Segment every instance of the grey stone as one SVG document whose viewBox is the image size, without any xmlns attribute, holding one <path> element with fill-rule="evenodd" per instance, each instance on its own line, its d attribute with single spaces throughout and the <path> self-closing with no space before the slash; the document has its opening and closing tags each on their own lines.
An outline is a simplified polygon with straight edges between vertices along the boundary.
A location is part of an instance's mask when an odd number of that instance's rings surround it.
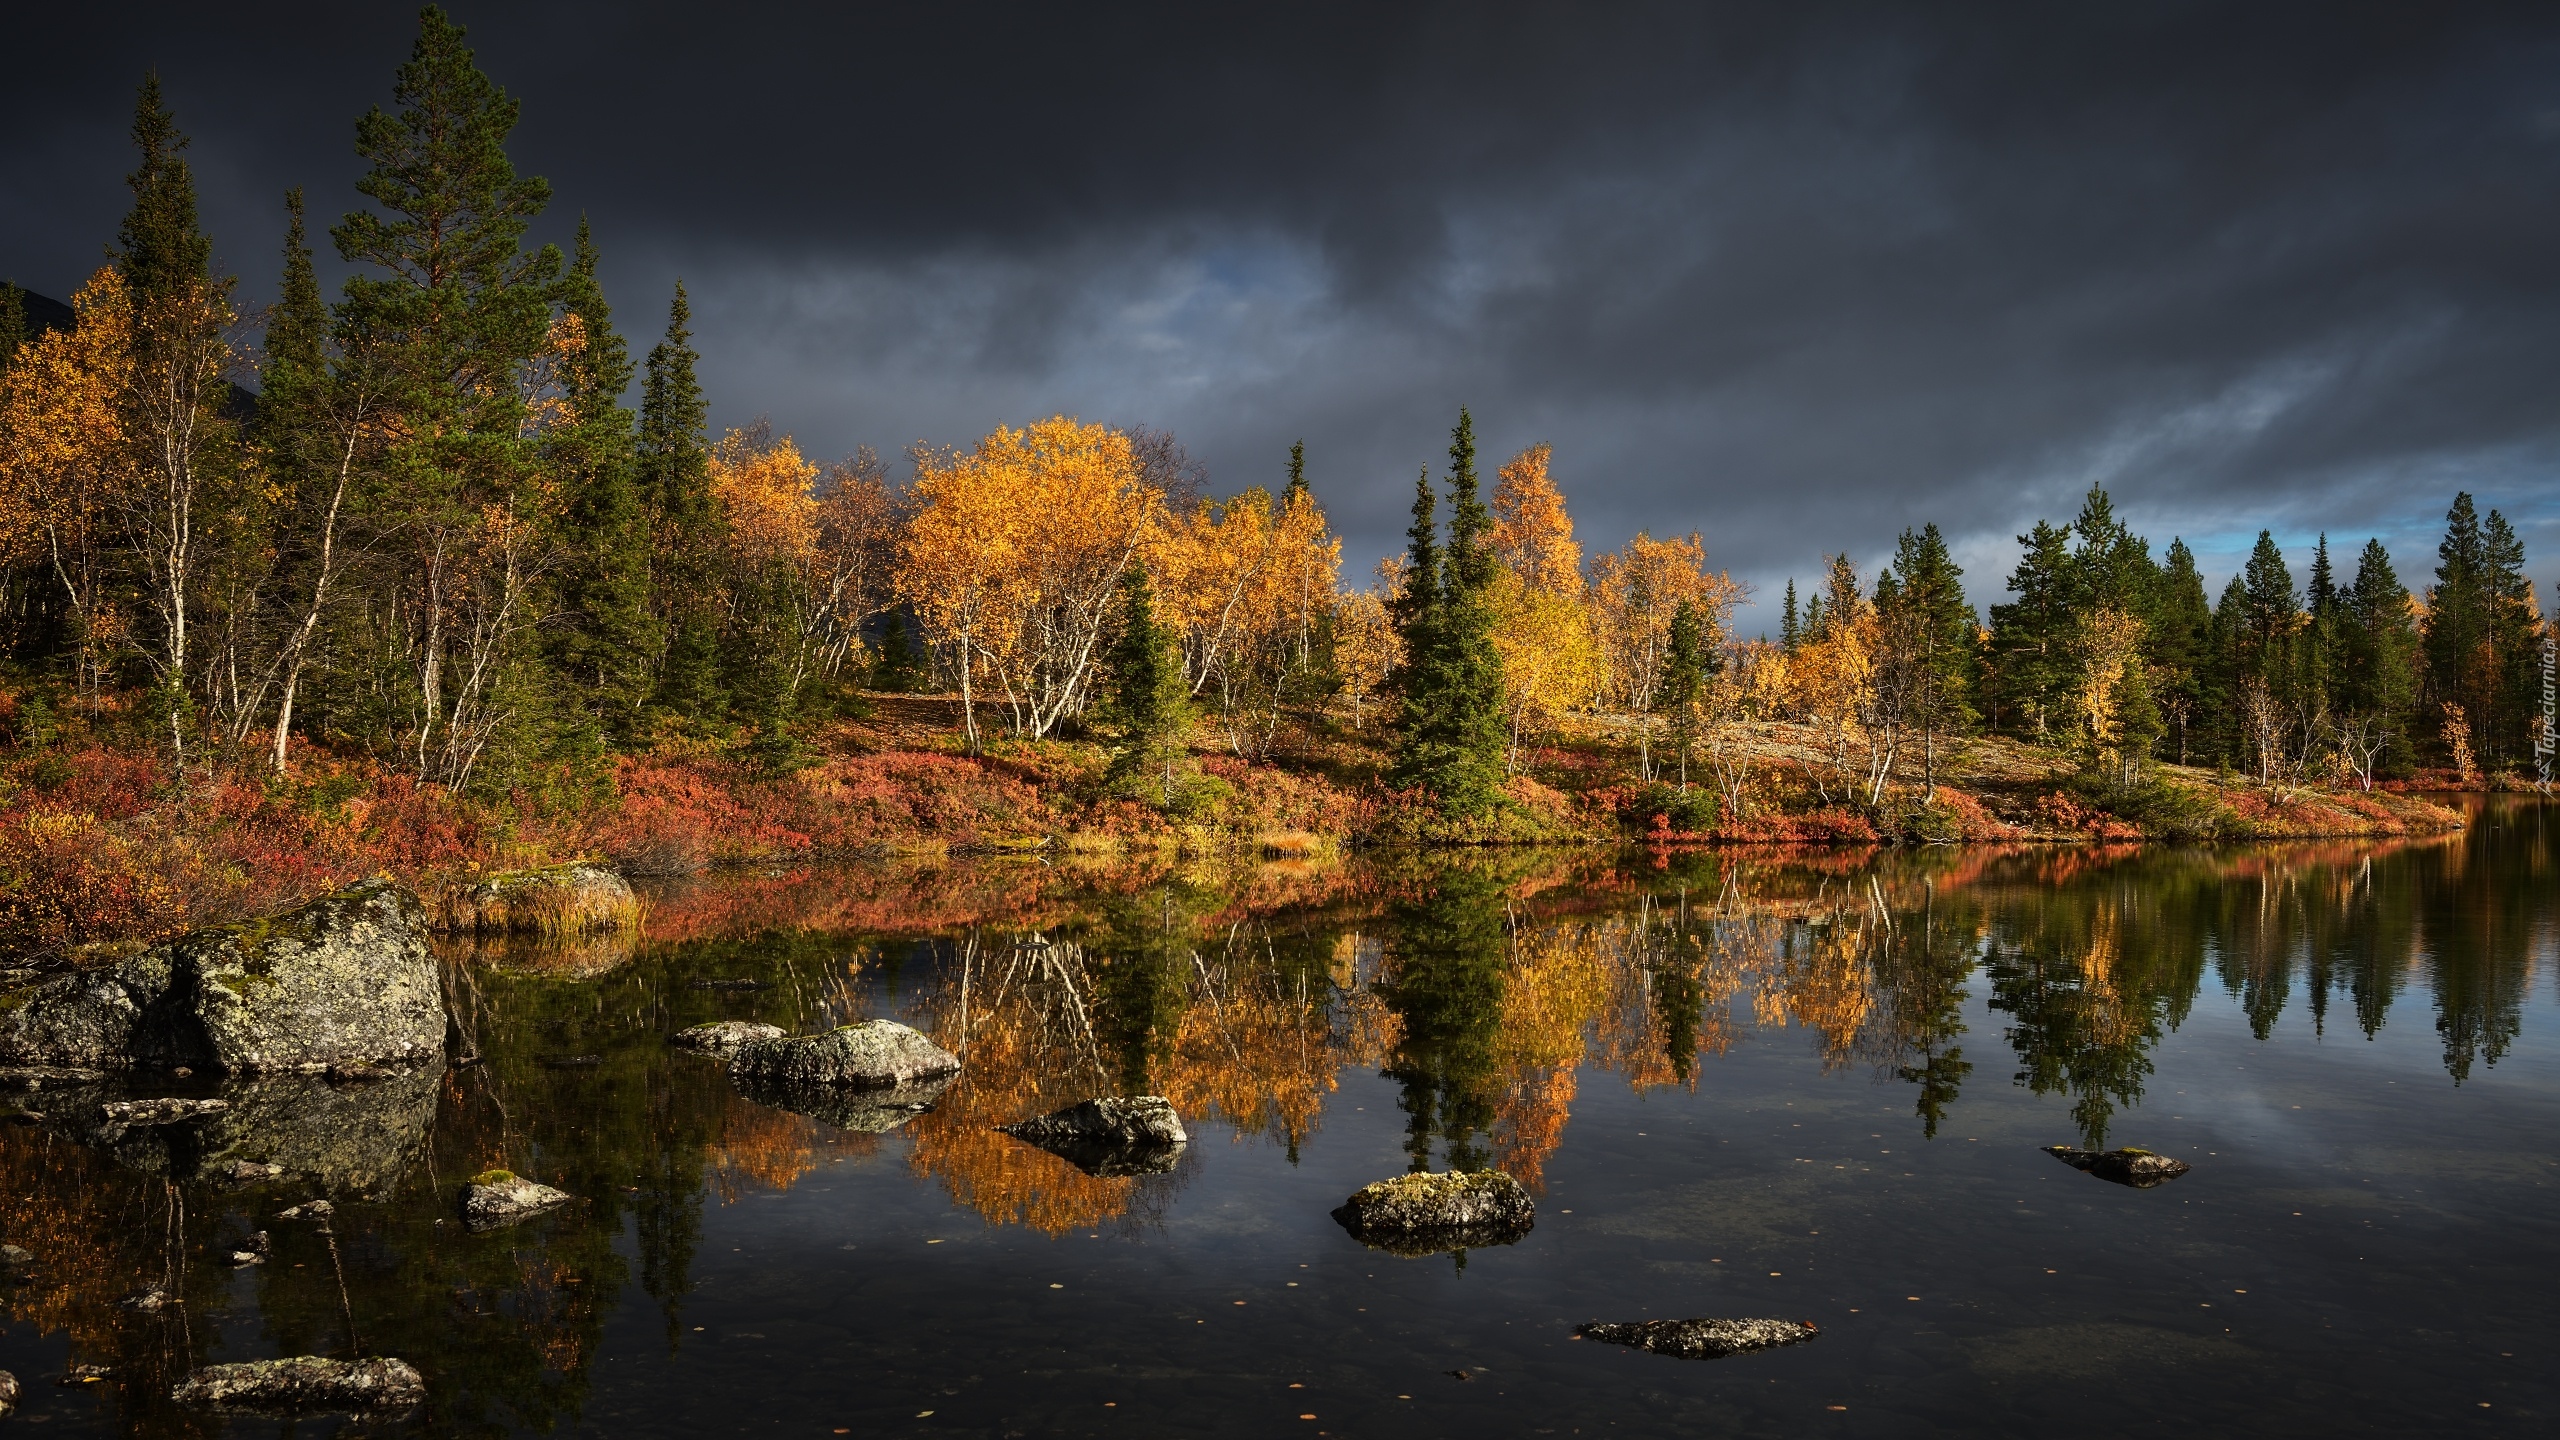
<svg viewBox="0 0 2560 1440">
<path fill-rule="evenodd" d="M 15 1410 L 22 1393 L 20 1383 L 11 1372 L 0 1371 L 0 1418 L 5 1418 Z"/>
<path fill-rule="evenodd" d="M 561 1191 L 499 1170 L 479 1177 L 465 1187 L 462 1206 L 466 1227 L 474 1231 L 484 1231 L 516 1223 L 570 1202 L 574 1198 Z"/>
<path fill-rule="evenodd" d="M 440 976 L 425 943 L 425 915 L 414 896 L 394 882 L 378 877 L 264 919 L 203 929 L 96 970 L 64 976 L 0 996 L 0 1065 L 87 1069 L 192 1067 L 237 1073 L 315 1068 L 346 1062 L 420 1061 L 440 1056 L 446 1028 Z"/>
<path fill-rule="evenodd" d="M 1356 1192 L 1331 1216 L 1363 1244 L 1401 1255 L 1421 1256 L 1459 1249 L 1514 1243 L 1534 1227 L 1535 1203 L 1517 1179 L 1497 1169 L 1477 1172 L 1413 1173 L 1374 1183 Z"/>
<path fill-rule="evenodd" d="M 116 1302 L 119 1307 L 141 1314 L 155 1314 L 180 1302 L 177 1297 L 157 1287 L 149 1287 L 124 1296 Z"/>
<path fill-rule="evenodd" d="M 1576 1336 L 1687 1358 L 1716 1358 L 1748 1351 L 1806 1342 L 1818 1336 L 1818 1327 L 1809 1322 L 1762 1318 L 1746 1319 L 1694 1318 L 1618 1323 L 1593 1322 L 1576 1327 Z"/>
<path fill-rule="evenodd" d="M 1158 1096 L 1094 1098 L 1037 1118 L 998 1127 L 1003 1132 L 1058 1155 L 1090 1174 L 1106 1178 L 1169 1172 L 1177 1164 L 1188 1137 L 1170 1101 Z"/>
<path fill-rule="evenodd" d="M 36 1065 L 32 1066 L 0 1066 L 0 1088 L 19 1089 L 30 1091 L 94 1084 L 106 1078 L 107 1072 L 102 1069 Z"/>
<path fill-rule="evenodd" d="M 325 1220 L 334 1215 L 334 1205 L 327 1199 L 316 1199 L 278 1212 L 275 1218 L 282 1221 L 309 1220 Z"/>
<path fill-rule="evenodd" d="M 812 1118 L 841 1130 L 878 1134 L 896 1129 L 929 1109 L 951 1082 L 948 1075 L 888 1086 L 856 1086 L 793 1081 L 733 1073 L 730 1080 L 739 1094 L 759 1104 Z"/>
<path fill-rule="evenodd" d="M 411 1406 L 426 1399 L 423 1377 L 406 1362 L 389 1358 L 349 1361 L 306 1356 L 202 1367 L 171 1391 L 173 1402 L 273 1414 L 301 1414 L 381 1410 Z"/>
<path fill-rule="evenodd" d="M 2066 1146 L 2051 1146 L 2046 1151 L 2074 1168 L 2104 1180 L 2134 1188 L 2153 1188 L 2188 1173 L 2192 1167 L 2185 1162 L 2134 1147 L 2102 1152 L 2089 1151 Z"/>
<path fill-rule="evenodd" d="M 22 1247 L 12 1244 L 0 1244 L 0 1269 L 16 1270 L 26 1268 L 32 1265 L 34 1260 L 33 1254 Z"/>
<path fill-rule="evenodd" d="M 785 1084 L 884 1087 L 910 1084 L 953 1074 L 960 1068 L 956 1058 L 913 1029 L 893 1021 L 875 1020 L 838 1027 L 822 1034 L 750 1041 L 736 1048 L 731 1061 L 731 1074 Z"/>
<path fill-rule="evenodd" d="M 786 1032 L 776 1026 L 756 1022 L 729 1020 L 696 1025 L 670 1036 L 670 1043 L 683 1048 L 712 1052 L 732 1051 L 750 1041 L 784 1039 Z"/>
</svg>

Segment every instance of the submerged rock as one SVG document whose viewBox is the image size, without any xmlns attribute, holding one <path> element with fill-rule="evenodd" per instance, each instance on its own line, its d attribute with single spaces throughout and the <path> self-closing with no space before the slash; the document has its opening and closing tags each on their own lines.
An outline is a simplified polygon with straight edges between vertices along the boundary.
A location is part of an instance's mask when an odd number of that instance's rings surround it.
<svg viewBox="0 0 2560 1440">
<path fill-rule="evenodd" d="M 2111 1151 L 2096 1152 L 2065 1146 L 2046 1147 L 2048 1153 L 2079 1170 L 2105 1180 L 2135 1188 L 2151 1188 L 2188 1173 L 2191 1168 L 2187 1163 L 2138 1148 L 2126 1147 Z"/>
<path fill-rule="evenodd" d="M 1809 1322 L 1774 1319 L 1733 1319 L 1695 1318 L 1619 1323 L 1593 1322 L 1576 1327 L 1576 1336 L 1689 1358 L 1711 1358 L 1808 1341 L 1819 1335 L 1818 1327 Z"/>
<path fill-rule="evenodd" d="M 116 1304 L 121 1308 L 141 1314 L 156 1314 L 169 1307 L 181 1303 L 174 1295 L 154 1285 L 119 1298 Z"/>
<path fill-rule="evenodd" d="M 172 1391 L 173 1402 L 278 1414 L 298 1414 L 389 1409 L 414 1405 L 426 1399 L 423 1378 L 406 1362 L 389 1358 L 349 1361 L 306 1356 L 208 1366 L 196 1371 Z"/>
<path fill-rule="evenodd" d="M 732 1075 L 794 1085 L 885 1087 L 910 1084 L 952 1075 L 960 1068 L 958 1060 L 916 1030 L 893 1021 L 873 1020 L 839 1027 L 819 1035 L 756 1040 L 739 1045 L 731 1059 Z"/>
<path fill-rule="evenodd" d="M 13 1244 L 0 1244 L 0 1271 L 21 1271 L 33 1265 L 34 1257 L 30 1251 Z"/>
<path fill-rule="evenodd" d="M 952 1080 L 949 1075 L 882 1087 L 799 1082 L 732 1072 L 732 1087 L 745 1098 L 763 1105 L 812 1118 L 842 1130 L 878 1134 L 895 1129 L 930 1109 Z"/>
<path fill-rule="evenodd" d="M 168 1125 L 224 1113 L 230 1108 L 228 1102 L 220 1099 L 159 1098 L 124 1102 L 106 1102 L 101 1107 L 107 1126 L 125 1128 Z"/>
<path fill-rule="evenodd" d="M 105 1079 L 107 1072 L 99 1069 L 41 1065 L 0 1065 L 0 1088 L 20 1089 L 30 1091 L 93 1084 Z"/>
<path fill-rule="evenodd" d="M 1356 1192 L 1331 1216 L 1362 1243 L 1400 1255 L 1418 1256 L 1465 1248 L 1514 1243 L 1534 1226 L 1534 1202 L 1524 1187 L 1506 1172 L 1491 1170 L 1475 1172 L 1413 1173 L 1374 1183 Z"/>
<path fill-rule="evenodd" d="M 326 1199 L 317 1199 L 277 1212 L 275 1219 L 286 1221 L 307 1220 L 326 1220 L 334 1215 L 334 1205 Z"/>
<path fill-rule="evenodd" d="M 516 1223 L 570 1202 L 573 1197 L 561 1191 L 500 1170 L 483 1173 L 465 1187 L 462 1206 L 466 1227 L 477 1232 Z"/>
<path fill-rule="evenodd" d="M 4 1419 L 15 1410 L 22 1392 L 20 1384 L 14 1375 L 6 1371 L 0 1371 L 0 1419 Z"/>
<path fill-rule="evenodd" d="M 94 971 L 70 974 L 0 996 L 0 1065 L 61 1069 L 198 1068 L 237 1073 L 313 1068 L 351 1061 L 419 1061 L 440 1056 L 446 1028 L 440 976 L 425 943 L 425 915 L 414 895 L 389 879 L 377 877 L 264 919 L 203 929 Z"/>
<path fill-rule="evenodd" d="M 1054 1153 L 1093 1175 L 1107 1178 L 1168 1172 L 1177 1164 L 1188 1137 L 1171 1103 L 1161 1096 L 1095 1098 L 1034 1119 L 996 1127 L 1005 1133 Z"/>
<path fill-rule="evenodd" d="M 670 1043 L 683 1048 L 712 1052 L 732 1051 L 751 1041 L 782 1039 L 786 1033 L 780 1027 L 756 1022 L 729 1020 L 696 1025 L 670 1036 Z"/>
</svg>

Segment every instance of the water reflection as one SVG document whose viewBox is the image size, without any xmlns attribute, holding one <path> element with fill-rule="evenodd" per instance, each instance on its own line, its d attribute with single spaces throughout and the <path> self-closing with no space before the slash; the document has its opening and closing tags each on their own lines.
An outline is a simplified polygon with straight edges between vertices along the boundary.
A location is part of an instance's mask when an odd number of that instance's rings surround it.
<svg viewBox="0 0 2560 1440">
<path fill-rule="evenodd" d="M 37 1266 L 0 1293 L 11 1332 L 67 1339 L 70 1362 L 116 1368 L 93 1392 L 106 1426 L 144 1435 L 190 1432 L 165 1399 L 172 1378 L 196 1363 L 266 1353 L 399 1354 L 429 1377 L 438 1434 L 542 1430 L 582 1413 L 607 1318 L 630 1299 L 655 1307 L 668 1351 L 681 1349 L 708 1210 L 793 1188 L 837 1163 L 901 1163 L 985 1223 L 1054 1235 L 1160 1226 L 1181 1204 L 1212 1142 L 1270 1146 L 1293 1162 L 1317 1144 L 1344 1075 L 1371 1072 L 1393 1083 L 1410 1167 L 1501 1167 L 1538 1188 L 1567 1139 L 1580 1087 L 1697 1090 L 1736 1046 L 1803 1046 L 1822 1072 L 1904 1089 L 1921 1133 L 1931 1137 L 2004 1067 L 2017 1088 L 2064 1102 L 2085 1148 L 2105 1148 L 2152 1088 L 2163 1047 L 2217 985 L 2262 1040 L 2291 1012 L 2334 1041 L 2430 1022 L 2451 1085 L 2487 1074 L 2516 1041 L 2536 959 L 2555 950 L 2550 808 L 2485 804 L 2473 832 L 2439 841 L 2207 851 L 2079 848 L 1881 853 L 1491 854 L 1311 867 L 1088 869 L 1009 862 L 784 872 L 713 880 L 660 896 L 638 954 L 454 953 L 457 1045 L 477 1062 L 371 1085 L 243 1087 L 220 1122 L 111 1140 L 66 1117 L 107 1091 L 25 1095 L 46 1121 L 0 1129 L 1 1240 L 35 1251 Z M 874 1014 L 906 1019 L 964 1058 L 961 1075 L 895 1126 L 734 1090 L 717 1060 L 670 1049 L 664 1037 L 695 1022 L 744 1018 L 804 1030 Z M 1157 1174 L 1093 1174 L 994 1128 L 1098 1095 L 1168 1096 L 1195 1135 L 1179 1164 Z M 559 1186 L 581 1205 L 490 1237 L 462 1235 L 452 1204 L 463 1177 L 499 1165 Z M 277 1209 L 323 1192 L 347 1201 L 333 1230 L 274 1222 Z M 271 1261 L 236 1272 L 217 1260 L 258 1228 L 275 1236 Z M 114 1304 L 141 1284 L 164 1284 L 187 1303 L 148 1317 Z M 226 1165 L 275 1162 L 284 1175 L 243 1184 Z M 1973 1002 L 1986 1002 L 1997 1029 L 1966 1031 Z"/>
</svg>

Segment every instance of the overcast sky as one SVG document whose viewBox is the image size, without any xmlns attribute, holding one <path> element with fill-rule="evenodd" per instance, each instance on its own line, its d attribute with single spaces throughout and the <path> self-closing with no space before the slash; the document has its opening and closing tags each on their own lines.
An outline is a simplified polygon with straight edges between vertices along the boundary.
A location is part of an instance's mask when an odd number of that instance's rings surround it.
<svg viewBox="0 0 2560 1440">
<path fill-rule="evenodd" d="M 2316 531 L 2349 553 L 2378 533 L 2416 586 L 2457 488 L 2516 519 L 2542 584 L 2560 581 L 2560 7 L 2414 4 L 1123 6 L 566 6 L 455 4 L 482 66 L 524 104 L 513 157 L 556 187 L 551 239 L 592 217 L 618 322 L 645 350 L 679 274 L 692 293 L 715 425 L 768 416 L 819 456 L 952 442 L 1053 413 L 1175 430 L 1223 491 L 1278 480 L 1292 439 L 1350 548 L 1349 580 L 1395 545 L 1417 467 L 1441 464 L 1457 407 L 1471 406 L 1488 461 L 1547 440 L 1587 546 L 1691 529 L 1765 601 L 1741 627 L 1775 626 L 1776 587 L 1844 548 L 1871 574 L 1902 527 L 1936 520 L 1955 542 L 1977 604 L 1998 599 L 2022 529 L 2100 481 L 2158 546 L 2184 534 L 2217 579 L 2270 526 L 2303 572 Z M 317 220 L 355 205 L 354 117 L 387 99 L 416 11 L 342 2 L 315 6 L 57 7 L 13 18 L 11 82 L 0 90 L 0 276 L 66 299 L 122 215 L 133 85 L 155 65 L 186 131 L 220 259 L 255 303 L 272 296 L 286 187 L 305 185 Z"/>
</svg>

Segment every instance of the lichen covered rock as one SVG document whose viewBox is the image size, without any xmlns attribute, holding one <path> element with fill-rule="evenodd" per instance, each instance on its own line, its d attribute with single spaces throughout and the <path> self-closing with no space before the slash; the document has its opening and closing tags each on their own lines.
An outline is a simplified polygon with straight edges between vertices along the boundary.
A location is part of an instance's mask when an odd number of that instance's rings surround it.
<svg viewBox="0 0 2560 1440">
<path fill-rule="evenodd" d="M 2111 1182 L 2135 1188 L 2151 1188 L 2187 1174 L 2191 1167 L 2185 1162 L 2134 1147 L 2102 1152 L 2089 1151 L 2067 1146 L 2051 1146 L 2046 1151 L 2074 1168 Z"/>
<path fill-rule="evenodd" d="M 728 1020 L 692 1026 L 670 1037 L 670 1043 L 683 1048 L 709 1052 L 731 1052 L 752 1041 L 783 1039 L 787 1033 L 779 1027 L 756 1022 Z"/>
<path fill-rule="evenodd" d="M 467 1229 L 483 1231 L 522 1221 L 570 1202 L 574 1198 L 561 1191 L 500 1170 L 477 1176 L 464 1190 L 462 1209 Z"/>
<path fill-rule="evenodd" d="M 1041 1117 L 998 1127 L 1005 1133 L 1061 1156 L 1090 1174 L 1107 1178 L 1170 1171 L 1178 1161 L 1188 1136 L 1170 1101 L 1156 1095 L 1090 1099 Z"/>
<path fill-rule="evenodd" d="M 63 976 L 0 997 L 0 1064 L 35 1067 L 209 1069 L 236 1073 L 322 1067 L 346 1061 L 411 1062 L 440 1058 L 446 1026 L 440 979 L 425 942 L 425 916 L 415 897 L 393 881 L 377 877 L 264 919 L 203 929 L 94 971 Z"/>
<path fill-rule="evenodd" d="M 916 1030 L 893 1021 L 871 1020 L 811 1036 L 791 1036 L 746 1042 L 735 1050 L 730 1064 L 733 1076 L 792 1085 L 886 1087 L 911 1084 L 954 1074 L 960 1061 Z"/>
<path fill-rule="evenodd" d="M 174 1402 L 280 1415 L 383 1410 L 417 1405 L 427 1396 L 422 1376 L 406 1362 L 389 1358 L 350 1361 L 306 1356 L 208 1366 L 197 1370 L 171 1392 Z"/>
<path fill-rule="evenodd" d="M 1778 1319 L 1732 1319 L 1698 1318 L 1616 1323 L 1593 1322 L 1576 1327 L 1576 1336 L 1687 1358 L 1718 1358 L 1732 1354 L 1810 1341 L 1820 1332 L 1813 1323 Z"/>
<path fill-rule="evenodd" d="M 15 1410 L 21 1395 L 21 1384 L 11 1372 L 0 1371 L 0 1419 L 4 1419 Z"/>
<path fill-rule="evenodd" d="M 1374 1183 L 1354 1193 L 1332 1217 L 1362 1243 L 1397 1254 L 1419 1256 L 1457 1249 L 1514 1243 L 1532 1229 L 1535 1216 L 1534 1200 L 1515 1178 L 1497 1169 L 1477 1172 L 1412 1173 Z"/>
</svg>

